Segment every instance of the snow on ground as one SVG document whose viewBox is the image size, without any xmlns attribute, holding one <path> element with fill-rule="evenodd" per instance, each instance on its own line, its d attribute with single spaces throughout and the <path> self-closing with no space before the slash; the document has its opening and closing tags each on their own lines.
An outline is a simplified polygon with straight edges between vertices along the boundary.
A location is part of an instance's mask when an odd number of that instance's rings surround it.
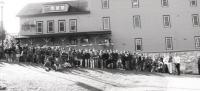
<svg viewBox="0 0 200 91">
<path fill-rule="evenodd" d="M 27 64 L 17 63 L 12 63 L 0 62 L 0 86 L 4 86 L 6 87 L 8 91 L 200 91 L 200 79 L 198 75 L 185 75 L 177 76 L 165 74 L 157 73 L 140 72 L 132 71 L 117 70 L 105 69 L 91 69 L 79 68 L 67 69 L 61 72 L 52 71 L 48 72 L 47 72 L 40 66 Z"/>
</svg>

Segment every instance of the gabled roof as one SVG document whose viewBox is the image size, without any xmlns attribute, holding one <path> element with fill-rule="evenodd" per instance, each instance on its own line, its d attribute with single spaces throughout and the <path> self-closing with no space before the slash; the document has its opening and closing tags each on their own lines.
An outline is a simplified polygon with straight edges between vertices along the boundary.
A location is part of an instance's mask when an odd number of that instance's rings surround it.
<svg viewBox="0 0 200 91">
<path fill-rule="evenodd" d="M 17 15 L 19 17 L 23 17 L 38 16 L 44 16 L 49 15 L 47 16 L 51 15 L 49 16 L 54 15 L 61 15 L 65 14 L 63 15 L 67 14 L 65 15 L 72 14 L 86 14 L 91 13 L 87 10 L 88 4 L 86 0 L 77 0 L 75 1 L 64 1 L 54 2 L 38 3 L 32 3 L 25 6 Z M 69 7 L 69 11 L 65 12 L 64 11 L 62 12 L 55 12 L 43 13 L 42 11 L 44 6 L 47 5 L 55 5 L 57 4 L 67 4 L 71 7 Z"/>
</svg>

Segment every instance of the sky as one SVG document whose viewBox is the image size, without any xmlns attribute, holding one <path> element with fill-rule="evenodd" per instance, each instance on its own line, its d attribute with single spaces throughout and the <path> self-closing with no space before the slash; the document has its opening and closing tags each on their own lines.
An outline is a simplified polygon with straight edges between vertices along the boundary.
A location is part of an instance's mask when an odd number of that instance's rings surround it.
<svg viewBox="0 0 200 91">
<path fill-rule="evenodd" d="M 4 12 L 3 17 L 4 27 L 7 32 L 10 33 L 17 34 L 19 32 L 20 28 L 19 21 L 19 17 L 16 17 L 16 16 L 21 9 L 29 3 L 32 3 L 45 2 L 61 1 L 69 1 L 67 0 L 0 0 L 0 2 L 2 1 L 4 2 L 3 7 L 4 7 L 3 10 L 3 14 Z M 1 17 L 1 13 L 0 15 Z"/>
</svg>

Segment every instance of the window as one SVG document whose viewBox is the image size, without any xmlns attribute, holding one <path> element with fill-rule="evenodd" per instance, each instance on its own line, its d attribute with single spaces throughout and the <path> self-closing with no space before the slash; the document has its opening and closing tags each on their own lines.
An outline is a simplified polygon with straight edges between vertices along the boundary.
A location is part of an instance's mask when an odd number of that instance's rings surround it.
<svg viewBox="0 0 200 91">
<path fill-rule="evenodd" d="M 70 32 L 77 32 L 77 20 L 75 19 L 70 19 L 69 23 L 70 27 L 69 31 L 70 29 Z"/>
<path fill-rule="evenodd" d="M 138 8 L 139 6 L 139 0 L 132 0 L 132 7 L 134 8 Z"/>
<path fill-rule="evenodd" d="M 199 25 L 199 15 L 197 14 L 193 14 L 192 17 L 193 26 L 196 27 L 200 26 Z"/>
<path fill-rule="evenodd" d="M 135 38 L 135 50 L 138 51 L 142 51 L 142 38 Z"/>
<path fill-rule="evenodd" d="M 65 10 L 65 6 L 61 5 L 60 8 L 60 10 Z"/>
<path fill-rule="evenodd" d="M 58 28 L 59 32 L 65 32 L 65 20 L 59 20 L 58 23 Z"/>
<path fill-rule="evenodd" d="M 170 15 L 163 15 L 163 24 L 164 28 L 168 28 L 171 27 L 170 19 Z"/>
<path fill-rule="evenodd" d="M 166 37 L 165 40 L 166 50 L 173 50 L 173 46 L 172 37 Z"/>
<path fill-rule="evenodd" d="M 110 17 L 103 17 L 103 30 L 110 30 Z"/>
<path fill-rule="evenodd" d="M 54 21 L 52 20 L 48 21 L 47 22 L 47 26 L 48 32 L 54 32 Z"/>
<path fill-rule="evenodd" d="M 108 9 L 109 7 L 109 0 L 102 0 L 102 8 L 104 9 Z"/>
<path fill-rule="evenodd" d="M 42 33 L 43 31 L 43 22 L 41 21 L 37 21 L 36 24 L 36 33 Z"/>
<path fill-rule="evenodd" d="M 196 49 L 200 49 L 200 36 L 196 36 L 195 39 L 195 47 Z"/>
<path fill-rule="evenodd" d="M 134 28 L 141 28 L 141 23 L 140 16 L 139 15 L 135 15 L 134 17 L 133 15 L 133 24 Z"/>
<path fill-rule="evenodd" d="M 53 11 L 55 10 L 55 6 L 50 6 L 50 10 Z"/>
<path fill-rule="evenodd" d="M 196 7 L 197 5 L 197 0 L 190 0 L 190 6 L 192 7 Z"/>
<path fill-rule="evenodd" d="M 77 39 L 72 39 L 74 38 L 70 39 L 70 45 L 77 45 Z"/>
<path fill-rule="evenodd" d="M 161 0 L 161 3 L 163 7 L 168 7 L 168 0 Z"/>
<path fill-rule="evenodd" d="M 60 10 L 60 6 L 55 6 L 57 11 Z"/>
</svg>

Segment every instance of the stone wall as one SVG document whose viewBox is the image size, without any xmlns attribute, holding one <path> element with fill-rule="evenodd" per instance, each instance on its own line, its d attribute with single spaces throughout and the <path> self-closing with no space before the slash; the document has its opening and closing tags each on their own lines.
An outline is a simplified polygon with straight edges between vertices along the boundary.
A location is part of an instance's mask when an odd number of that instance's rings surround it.
<svg viewBox="0 0 200 91">
<path fill-rule="evenodd" d="M 184 52 L 178 52 L 164 53 L 146 53 L 147 55 L 152 57 L 157 56 L 165 56 L 177 54 L 178 55 L 181 57 L 181 66 L 180 68 L 182 73 L 187 74 L 197 74 L 198 72 L 198 68 L 197 61 L 198 63 L 198 58 L 200 55 L 200 51 L 186 51 Z"/>
</svg>

